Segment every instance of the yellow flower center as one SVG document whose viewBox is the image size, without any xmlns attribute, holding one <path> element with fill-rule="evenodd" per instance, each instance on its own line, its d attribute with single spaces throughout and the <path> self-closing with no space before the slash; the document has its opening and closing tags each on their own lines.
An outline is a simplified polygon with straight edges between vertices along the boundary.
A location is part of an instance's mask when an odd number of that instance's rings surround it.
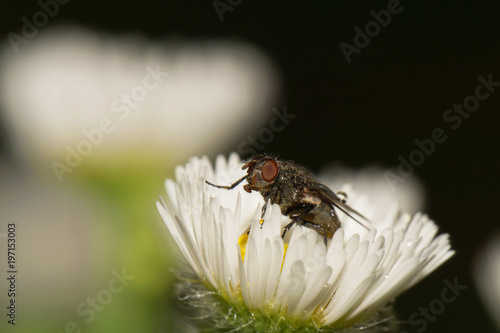
<svg viewBox="0 0 500 333">
<path fill-rule="evenodd" d="M 248 231 L 241 235 L 238 240 L 238 244 L 240 248 L 242 260 L 244 263 L 246 251 L 246 247 L 248 242 L 248 237 L 250 230 L 248 230 Z M 284 243 L 284 251 L 283 258 L 281 266 L 281 270 L 283 268 L 283 264 L 286 254 L 288 246 L 288 243 Z M 264 221 L 262 219 L 258 222 L 262 225 Z"/>
</svg>

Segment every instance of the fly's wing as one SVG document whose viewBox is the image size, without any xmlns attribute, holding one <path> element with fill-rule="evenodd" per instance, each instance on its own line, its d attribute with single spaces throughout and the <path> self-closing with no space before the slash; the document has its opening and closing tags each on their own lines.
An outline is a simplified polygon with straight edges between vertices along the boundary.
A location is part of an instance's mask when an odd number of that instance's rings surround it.
<svg viewBox="0 0 500 333">
<path fill-rule="evenodd" d="M 366 217 L 349 206 L 342 202 L 342 201 L 331 189 L 324 185 L 318 183 L 308 188 L 310 193 L 317 196 L 323 200 L 330 203 L 367 229 L 370 229 L 371 223 Z"/>
</svg>

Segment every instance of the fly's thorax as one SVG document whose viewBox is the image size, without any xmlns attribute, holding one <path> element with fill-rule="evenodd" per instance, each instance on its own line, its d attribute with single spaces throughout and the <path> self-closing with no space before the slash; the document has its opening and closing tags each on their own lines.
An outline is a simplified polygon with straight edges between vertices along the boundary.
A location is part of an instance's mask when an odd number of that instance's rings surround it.
<svg viewBox="0 0 500 333">
<path fill-rule="evenodd" d="M 281 182 L 290 184 L 293 188 L 301 188 L 310 186 L 311 184 L 315 184 L 318 182 L 313 175 L 306 169 L 301 166 L 294 163 L 290 161 L 281 161 L 279 165 L 280 165 L 280 173 L 279 177 Z"/>
</svg>

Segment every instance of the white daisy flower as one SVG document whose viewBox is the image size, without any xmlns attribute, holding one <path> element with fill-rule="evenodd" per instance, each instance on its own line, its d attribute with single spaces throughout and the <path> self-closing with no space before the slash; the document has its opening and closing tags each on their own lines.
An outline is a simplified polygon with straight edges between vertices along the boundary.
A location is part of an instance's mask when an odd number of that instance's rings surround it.
<svg viewBox="0 0 500 333">
<path fill-rule="evenodd" d="M 230 184 L 245 174 L 241 169 L 242 163 L 236 154 L 232 154 L 227 161 L 219 155 L 214 169 L 207 158 L 192 158 L 187 165 L 176 169 L 176 181 L 168 179 L 166 185 L 169 201 L 158 203 L 158 209 L 179 249 L 185 262 L 202 283 L 229 304 L 230 311 L 225 318 L 245 317 L 248 312 L 248 325 L 262 325 L 259 330 L 277 330 L 284 325 L 297 329 L 328 327 L 335 330 L 373 321 L 381 310 L 397 296 L 419 281 L 453 255 L 447 234 L 437 235 L 438 228 L 426 215 L 418 214 L 412 216 L 399 212 L 397 204 L 386 206 L 384 217 L 372 221 L 372 230 L 367 230 L 338 211 L 341 226 L 325 248 L 324 238 L 313 230 L 296 225 L 282 238 L 283 228 L 291 220 L 282 214 L 278 205 L 269 205 L 265 215 L 261 220 L 262 196 L 257 192 L 248 193 L 243 190 L 244 182 L 232 190 L 219 189 L 206 184 L 205 180 L 218 184 Z M 343 191 L 349 193 L 349 205 L 369 217 L 380 215 L 376 207 L 370 207 L 370 201 L 347 187 Z M 246 325 L 240 320 L 238 330 Z"/>
</svg>

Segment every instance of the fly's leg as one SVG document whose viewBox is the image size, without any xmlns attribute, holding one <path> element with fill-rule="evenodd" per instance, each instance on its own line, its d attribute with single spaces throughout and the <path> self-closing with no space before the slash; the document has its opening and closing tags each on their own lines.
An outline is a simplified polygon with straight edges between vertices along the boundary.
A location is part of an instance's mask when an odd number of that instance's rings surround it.
<svg viewBox="0 0 500 333">
<path fill-rule="evenodd" d="M 284 227 L 284 231 L 282 235 L 283 239 L 285 235 L 288 230 L 295 224 L 297 224 L 314 230 L 319 234 L 323 236 L 324 238 L 325 247 L 327 246 L 327 242 L 328 238 L 324 229 L 320 226 L 311 222 L 303 220 L 299 218 L 295 218 L 295 219 Z"/>
<path fill-rule="evenodd" d="M 277 190 L 275 188 L 272 193 L 269 195 L 265 201 L 265 203 L 262 208 L 261 213 L 261 217 L 262 223 L 260 223 L 262 228 L 263 223 L 263 219 L 266 212 L 268 203 L 269 201 L 272 203 L 274 202 L 276 194 L 277 194 Z"/>
<path fill-rule="evenodd" d="M 238 185 L 244 180 L 245 180 L 247 176 L 245 174 L 245 176 L 241 178 L 229 186 L 217 185 L 210 182 L 206 180 L 205 179 L 205 183 L 214 187 L 222 189 L 230 190 L 234 188 Z"/>
<path fill-rule="evenodd" d="M 323 236 L 325 245 L 325 247 L 327 246 L 327 242 L 328 238 L 326 233 L 324 229 L 320 226 L 311 222 L 303 220 L 300 220 L 300 223 L 299 221 L 295 222 L 298 224 L 314 230 L 319 234 Z"/>
<path fill-rule="evenodd" d="M 266 201 L 262 208 L 261 213 L 261 221 L 262 219 L 261 227 L 262 229 L 263 220 L 265 213 L 267 209 L 267 207 L 268 201 Z"/>
<path fill-rule="evenodd" d="M 310 207 L 305 208 L 305 210 L 301 212 L 297 215 L 290 215 L 290 217 L 293 217 L 292 221 L 283 228 L 285 229 L 282 234 L 282 238 L 284 238 L 285 235 L 288 230 L 295 224 L 303 225 L 307 222 L 303 220 L 300 217 L 308 213 L 313 209 L 316 207 L 314 206 L 312 206 Z"/>
<path fill-rule="evenodd" d="M 284 229 L 285 229 L 282 234 L 282 237 L 283 239 L 285 235 L 288 230 L 295 224 L 297 219 L 295 219 L 284 227 Z"/>
<path fill-rule="evenodd" d="M 328 204 L 322 203 L 319 205 L 315 206 L 310 210 L 303 213 L 297 216 L 299 220 L 295 222 L 298 224 L 314 230 L 321 236 L 324 238 L 325 245 L 327 245 L 328 238 L 332 238 L 334 234 L 340 227 L 340 223 L 336 214 L 333 208 Z"/>
</svg>

